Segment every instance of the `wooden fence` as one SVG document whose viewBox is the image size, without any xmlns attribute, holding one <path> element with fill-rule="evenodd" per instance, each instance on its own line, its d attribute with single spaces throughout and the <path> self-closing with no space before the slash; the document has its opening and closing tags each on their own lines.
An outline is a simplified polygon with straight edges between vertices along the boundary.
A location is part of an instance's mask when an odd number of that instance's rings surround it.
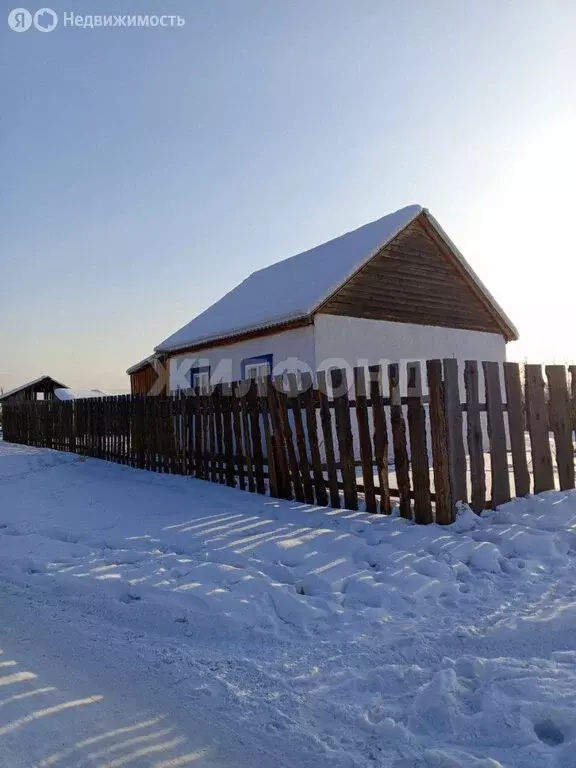
<svg viewBox="0 0 576 768">
<path fill-rule="evenodd" d="M 328 383 L 324 372 L 318 372 L 315 387 L 310 374 L 219 385 L 209 393 L 191 392 L 168 396 L 131 395 L 62 402 L 52 400 L 3 406 L 4 440 L 81 454 L 152 471 L 193 476 L 245 490 L 306 503 L 355 510 L 363 505 L 368 512 L 390 513 L 393 499 L 398 499 L 400 514 L 417 522 L 446 524 L 454 521 L 456 501 L 468 501 L 476 512 L 504 503 L 513 497 L 555 488 L 575 488 L 573 433 L 576 416 L 576 365 L 568 369 L 559 365 L 545 366 L 546 382 L 541 366 L 469 361 L 460 369 L 455 358 L 408 365 L 406 394 L 401 397 L 399 365 L 353 369 L 351 382 L 343 370 L 331 370 Z"/>
</svg>

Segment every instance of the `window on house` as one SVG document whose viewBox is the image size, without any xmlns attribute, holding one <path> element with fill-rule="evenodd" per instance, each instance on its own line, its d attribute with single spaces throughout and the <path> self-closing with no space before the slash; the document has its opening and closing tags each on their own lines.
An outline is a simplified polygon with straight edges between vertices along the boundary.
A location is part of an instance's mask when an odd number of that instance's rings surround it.
<svg viewBox="0 0 576 768">
<path fill-rule="evenodd" d="M 209 392 L 210 386 L 210 366 L 194 367 L 190 369 L 190 384 L 193 390 L 198 389 L 200 392 L 205 393 Z"/>
<path fill-rule="evenodd" d="M 262 378 L 272 373 L 273 363 L 273 356 L 269 354 L 244 359 L 241 364 L 242 376 L 243 379 L 257 379 Z"/>
</svg>

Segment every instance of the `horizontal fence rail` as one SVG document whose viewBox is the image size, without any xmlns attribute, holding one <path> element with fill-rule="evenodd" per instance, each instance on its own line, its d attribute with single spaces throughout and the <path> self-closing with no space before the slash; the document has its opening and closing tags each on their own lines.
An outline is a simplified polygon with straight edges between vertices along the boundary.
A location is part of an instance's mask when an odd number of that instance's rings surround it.
<svg viewBox="0 0 576 768">
<path fill-rule="evenodd" d="M 574 430 L 576 426 L 576 367 L 527 365 L 447 359 L 408 364 L 406 393 L 401 393 L 399 365 L 341 370 L 286 376 L 216 385 L 209 392 L 191 391 L 170 395 L 132 395 L 59 402 L 54 400 L 3 405 L 4 439 L 11 442 L 72 452 L 155 472 L 188 475 L 248 491 L 310 504 L 389 514 L 396 499 L 402 516 L 419 522 L 449 524 L 455 519 L 457 502 L 468 502 L 477 513 L 531 492 L 574 488 Z"/>
</svg>

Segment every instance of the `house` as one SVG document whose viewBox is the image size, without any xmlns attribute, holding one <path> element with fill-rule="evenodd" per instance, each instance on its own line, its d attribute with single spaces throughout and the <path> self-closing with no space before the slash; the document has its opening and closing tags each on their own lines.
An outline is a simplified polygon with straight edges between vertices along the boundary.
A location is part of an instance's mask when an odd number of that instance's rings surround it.
<svg viewBox="0 0 576 768">
<path fill-rule="evenodd" d="M 158 345 L 153 355 L 129 369 L 133 392 L 146 392 L 161 370 L 170 392 L 210 382 L 231 381 L 263 374 L 371 364 L 380 362 L 452 357 L 463 359 L 504 361 L 507 342 L 518 338 L 517 330 L 429 211 L 413 204 L 305 252 L 255 272 L 230 292 Z"/>
<path fill-rule="evenodd" d="M 54 399 L 55 390 L 59 388 L 64 388 L 67 386 L 47 375 L 43 375 L 32 381 L 23 384 L 5 393 L 0 396 L 0 402 L 4 404 L 15 404 L 20 402 L 31 401 Z"/>
</svg>

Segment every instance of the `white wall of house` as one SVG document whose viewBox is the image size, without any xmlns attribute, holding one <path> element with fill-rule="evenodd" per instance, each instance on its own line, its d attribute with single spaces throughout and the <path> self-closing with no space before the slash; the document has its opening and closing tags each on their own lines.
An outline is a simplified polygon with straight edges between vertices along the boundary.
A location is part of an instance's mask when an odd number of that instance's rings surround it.
<svg viewBox="0 0 576 768">
<path fill-rule="evenodd" d="M 506 345 L 502 336 L 490 333 L 320 314 L 316 316 L 313 325 L 203 350 L 198 353 L 177 355 L 170 359 L 170 389 L 173 391 L 189 387 L 189 372 L 191 368 L 209 366 L 213 383 L 238 380 L 242 378 L 242 360 L 263 355 L 272 355 L 275 372 L 337 367 L 392 362 L 401 362 L 401 387 L 404 392 L 406 373 L 406 362 L 436 358 L 454 357 L 460 362 L 461 390 L 463 395 L 463 361 L 468 359 L 504 362 L 506 355 Z M 481 393 L 483 383 L 480 371 Z"/>
<path fill-rule="evenodd" d="M 371 364 L 385 359 L 395 362 L 399 360 L 422 360 L 449 357 L 460 359 L 491 360 L 500 362 L 505 360 L 505 342 L 503 337 L 497 334 L 449 328 L 373 320 L 321 314 L 315 317 L 315 335 L 316 359 L 319 367 L 325 359 L 342 357 L 350 365 L 356 365 L 358 360 L 368 359 Z"/>
<path fill-rule="evenodd" d="M 341 360 L 349 367 L 386 362 L 400 362 L 401 385 L 404 390 L 407 362 L 439 358 L 454 357 L 462 362 L 461 368 L 463 372 L 463 360 L 471 360 L 504 362 L 506 355 L 505 339 L 498 334 L 440 327 L 382 321 L 321 314 L 315 317 L 315 355 L 318 368 L 341 367 Z"/>
<path fill-rule="evenodd" d="M 238 342 L 233 344 L 206 349 L 194 354 L 187 353 L 170 358 L 169 382 L 172 391 L 189 387 L 189 372 L 191 368 L 210 366 L 212 379 L 212 383 L 236 381 L 242 379 L 242 360 L 263 355 L 272 355 L 274 369 L 280 371 L 315 370 L 314 325 L 304 327 Z"/>
</svg>

